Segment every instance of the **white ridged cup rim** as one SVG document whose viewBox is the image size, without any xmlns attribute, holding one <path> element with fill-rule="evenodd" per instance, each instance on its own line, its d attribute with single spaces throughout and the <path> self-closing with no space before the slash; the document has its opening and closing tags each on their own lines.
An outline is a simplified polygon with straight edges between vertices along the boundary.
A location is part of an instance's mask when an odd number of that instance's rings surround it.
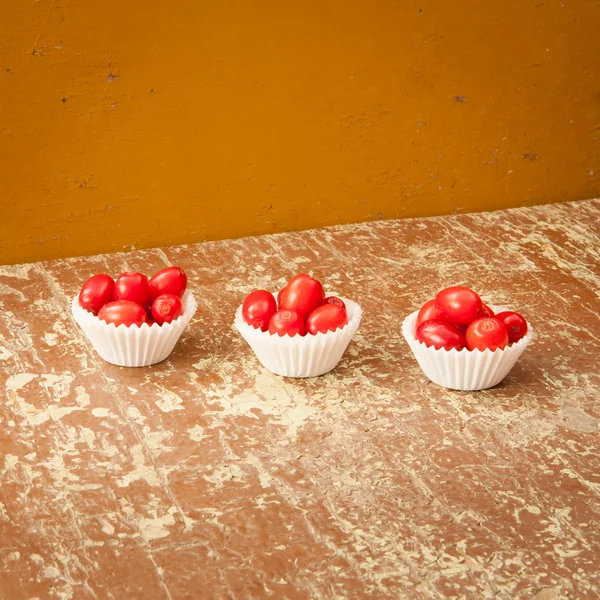
<svg viewBox="0 0 600 600">
<path fill-rule="evenodd" d="M 466 347 L 460 350 L 454 349 L 436 349 L 432 346 L 428 347 L 422 342 L 416 339 L 416 322 L 419 311 L 417 310 L 406 317 L 402 324 L 402 333 L 427 377 L 440 385 L 454 389 L 484 389 L 499 384 L 498 373 L 505 377 L 534 337 L 534 330 L 527 321 L 528 330 L 526 335 L 520 340 L 502 349 L 468 350 Z M 479 379 L 479 383 L 474 387 L 463 387 L 457 383 L 465 370 L 473 369 L 482 364 L 491 366 L 489 375 Z M 495 314 L 505 311 L 511 310 L 504 307 L 490 305 Z M 443 364 L 446 368 L 446 376 L 440 378 L 440 369 L 435 369 Z M 478 373 L 473 372 L 473 380 L 478 380 Z"/>
<path fill-rule="evenodd" d="M 143 323 L 141 326 L 107 323 L 89 311 L 82 308 L 79 304 L 79 295 L 74 297 L 71 304 L 72 313 L 75 320 L 80 326 L 98 354 L 106 361 L 120 366 L 146 366 L 160 362 L 169 356 L 183 331 L 197 310 L 197 303 L 191 292 L 187 291 L 181 297 L 184 311 L 182 315 L 171 322 L 162 325 Z"/>
<path fill-rule="evenodd" d="M 234 325 L 250 346 L 263 366 L 276 374 L 289 377 L 311 377 L 321 375 L 333 369 L 340 361 L 347 347 L 359 326 L 362 316 L 362 310 L 359 304 L 337 295 L 345 304 L 349 322 L 335 331 L 319 332 L 315 335 L 295 336 L 273 334 L 248 325 L 242 317 L 243 304 L 237 308 L 234 321 Z"/>
</svg>

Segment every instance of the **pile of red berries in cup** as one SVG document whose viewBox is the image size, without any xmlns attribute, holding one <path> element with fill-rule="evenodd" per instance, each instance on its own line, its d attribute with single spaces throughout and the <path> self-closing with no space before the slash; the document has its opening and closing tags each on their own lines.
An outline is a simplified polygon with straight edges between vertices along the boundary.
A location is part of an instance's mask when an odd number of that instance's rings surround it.
<svg viewBox="0 0 600 600">
<path fill-rule="evenodd" d="M 509 345 L 518 341 L 526 335 L 528 327 L 525 319 L 517 312 L 505 311 L 495 314 L 490 307 L 484 304 L 477 293 L 465 287 L 455 286 L 444 289 L 437 294 L 436 298 L 425 303 L 420 310 L 416 322 L 416 339 L 428 347 L 432 346 L 437 350 L 442 349 L 449 350 L 454 348 L 460 350 L 466 347 L 470 351 L 477 349 L 482 351 L 488 348 L 492 351 L 505 348 Z"/>
<path fill-rule="evenodd" d="M 79 296 L 79 303 L 82 308 L 94 314 L 107 323 L 113 323 L 117 326 L 123 324 L 128 327 L 132 325 L 141 326 L 144 322 L 151 326 L 154 322 L 160 326 L 176 319 L 184 313 L 183 304 L 181 298 L 187 287 L 187 277 L 184 271 L 175 265 L 156 272 L 150 279 L 142 273 L 124 272 L 115 281 L 107 274 L 98 274 L 91 277 L 82 286 Z"/>
<path fill-rule="evenodd" d="M 299 274 L 291 279 L 279 293 L 276 300 L 272 293 L 264 290 L 254 291 L 247 296 L 242 306 L 242 317 L 247 324 L 262 331 L 281 336 L 289 336 L 324 333 L 344 327 L 348 321 L 346 306 L 342 300 L 334 296 L 326 297 L 320 282 L 309 275 Z"/>
</svg>

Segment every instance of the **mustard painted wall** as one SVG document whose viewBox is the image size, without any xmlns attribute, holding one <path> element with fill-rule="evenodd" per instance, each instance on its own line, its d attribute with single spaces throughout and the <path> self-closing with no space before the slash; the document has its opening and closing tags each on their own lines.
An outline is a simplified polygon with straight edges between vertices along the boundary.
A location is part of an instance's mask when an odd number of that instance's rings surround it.
<svg viewBox="0 0 600 600">
<path fill-rule="evenodd" d="M 434 215 L 600 196 L 600 2 L 593 0 L 302 0 L 173 0 L 3 0 L 0 6 L 0 260 L 7 263 L 274 232 L 373 219 Z"/>
</svg>

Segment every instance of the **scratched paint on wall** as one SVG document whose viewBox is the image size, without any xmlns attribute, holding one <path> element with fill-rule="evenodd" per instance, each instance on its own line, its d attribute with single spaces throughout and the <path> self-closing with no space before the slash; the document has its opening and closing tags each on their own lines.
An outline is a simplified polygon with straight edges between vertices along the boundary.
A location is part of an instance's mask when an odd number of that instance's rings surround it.
<svg viewBox="0 0 600 600">
<path fill-rule="evenodd" d="M 0 262 L 8 263 L 315 227 L 338 223 L 480 210 L 591 197 L 600 193 L 598 25 L 600 10 L 598 2 L 480 1 L 439 2 L 345 1 L 291 3 L 205 2 L 95 2 L 5 0 L 0 8 Z"/>
</svg>

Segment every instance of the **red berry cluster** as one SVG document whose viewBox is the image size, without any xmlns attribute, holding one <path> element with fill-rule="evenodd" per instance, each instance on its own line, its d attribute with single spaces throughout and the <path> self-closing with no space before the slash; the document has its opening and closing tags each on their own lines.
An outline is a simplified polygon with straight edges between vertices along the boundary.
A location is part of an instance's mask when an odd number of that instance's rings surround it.
<svg viewBox="0 0 600 600">
<path fill-rule="evenodd" d="M 247 296 L 242 306 L 242 317 L 247 324 L 271 334 L 295 336 L 315 335 L 319 332 L 325 333 L 343 327 L 348 321 L 346 307 L 343 301 L 334 296 L 326 297 L 320 282 L 309 275 L 299 274 L 291 279 L 278 294 L 277 301 L 270 292 L 263 290 L 254 291 Z"/>
<path fill-rule="evenodd" d="M 115 281 L 107 274 L 98 274 L 91 277 L 82 286 L 79 296 L 79 303 L 82 308 L 94 314 L 107 323 L 113 323 L 117 326 L 123 324 L 128 327 L 132 325 L 140 326 L 144 323 L 161 325 L 177 319 L 183 312 L 183 305 L 181 298 L 187 287 L 187 276 L 181 268 L 172 266 L 156 272 L 150 279 L 141 272 L 124 272 Z"/>
<path fill-rule="evenodd" d="M 440 291 L 435 298 L 425 303 L 420 310 L 416 322 L 416 339 L 430 347 L 447 350 L 454 349 L 460 350 L 465 347 L 469 350 L 502 349 L 524 337 L 528 328 L 526 320 L 517 312 L 505 311 L 495 315 L 491 308 L 482 302 L 478 294 L 466 287 L 454 286 Z"/>
</svg>

